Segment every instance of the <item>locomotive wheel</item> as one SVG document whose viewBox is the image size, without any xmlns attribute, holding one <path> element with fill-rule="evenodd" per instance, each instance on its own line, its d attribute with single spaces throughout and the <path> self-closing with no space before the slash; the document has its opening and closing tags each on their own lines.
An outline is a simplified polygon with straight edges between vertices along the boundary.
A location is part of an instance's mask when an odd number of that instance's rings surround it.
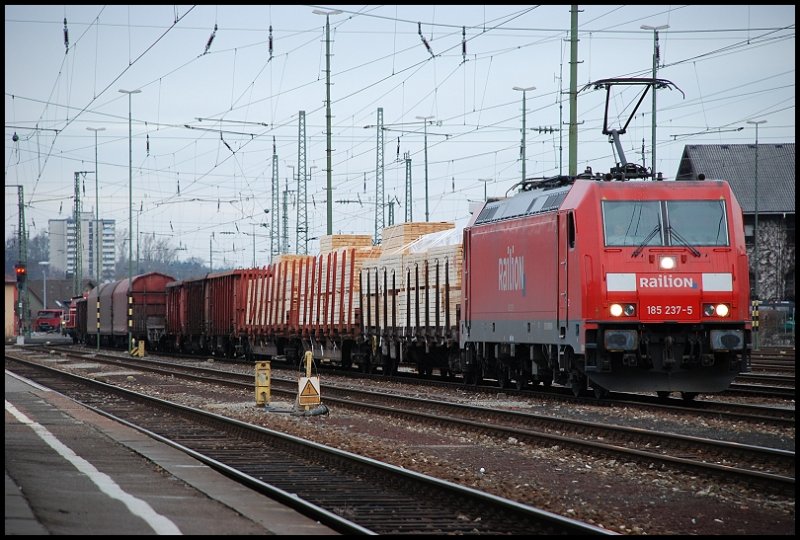
<svg viewBox="0 0 800 540">
<path fill-rule="evenodd" d="M 683 401 L 688 402 L 693 401 L 698 394 L 699 393 L 693 392 L 681 392 L 681 397 Z"/>
<path fill-rule="evenodd" d="M 670 394 L 670 392 L 668 391 L 657 391 L 657 395 L 660 400 L 667 400 Z"/>
<path fill-rule="evenodd" d="M 521 373 L 517 375 L 516 379 L 516 383 L 515 385 L 517 390 L 521 390 L 525 388 L 526 388 L 528 381 L 528 377 L 525 373 Z"/>
</svg>

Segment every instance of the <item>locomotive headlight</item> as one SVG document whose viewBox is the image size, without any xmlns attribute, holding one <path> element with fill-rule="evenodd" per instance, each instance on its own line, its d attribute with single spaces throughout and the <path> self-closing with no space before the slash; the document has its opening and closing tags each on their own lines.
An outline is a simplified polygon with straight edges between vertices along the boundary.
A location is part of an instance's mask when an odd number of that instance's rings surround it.
<svg viewBox="0 0 800 540">
<path fill-rule="evenodd" d="M 614 317 L 619 317 L 623 315 L 623 314 L 628 317 L 635 315 L 636 309 L 634 304 L 612 304 L 609 308 L 610 314 Z"/>
<path fill-rule="evenodd" d="M 722 318 L 729 316 L 730 309 L 728 305 L 720 303 L 722 304 L 704 304 L 703 308 L 703 312 L 706 317 L 710 317 L 715 316 Z"/>
<path fill-rule="evenodd" d="M 659 263 L 660 268 L 664 270 L 673 270 L 676 266 L 676 261 L 675 257 L 671 256 L 664 256 L 660 258 Z"/>
</svg>

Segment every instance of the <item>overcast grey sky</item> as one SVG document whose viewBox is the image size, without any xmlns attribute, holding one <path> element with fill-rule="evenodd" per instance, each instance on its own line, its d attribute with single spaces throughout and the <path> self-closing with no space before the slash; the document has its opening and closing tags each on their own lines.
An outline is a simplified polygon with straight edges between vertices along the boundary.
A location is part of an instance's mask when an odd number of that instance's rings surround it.
<svg viewBox="0 0 800 540">
<path fill-rule="evenodd" d="M 5 6 L 5 185 L 24 185 L 28 227 L 31 237 L 48 228 L 48 219 L 69 217 L 73 207 L 74 172 L 95 169 L 95 128 L 106 128 L 96 134 L 100 218 L 116 220 L 118 238 L 127 237 L 129 205 L 128 96 L 118 90 L 142 90 L 131 97 L 133 209 L 141 234 L 154 234 L 186 249 L 178 255 L 209 260 L 209 237 L 214 233 L 214 265 L 251 266 L 253 258 L 252 232 L 256 231 L 256 264 L 269 262 L 269 231 L 258 224 L 270 222 L 273 138 L 278 152 L 281 192 L 288 181 L 290 249 L 294 254 L 298 150 L 298 115 L 305 110 L 307 143 L 309 239 L 326 234 L 325 16 L 312 11 L 338 9 L 343 13 L 330 16 L 333 212 L 333 233 L 374 233 L 377 109 L 383 108 L 385 200 L 394 202 L 394 222 L 402 222 L 409 205 L 415 221 L 425 221 L 425 149 L 422 117 L 432 117 L 427 129 L 429 220 L 466 222 L 471 201 L 505 193 L 521 176 L 522 93 L 512 87 L 535 88 L 526 92 L 526 176 L 548 176 L 568 171 L 570 5 L 364 6 L 325 5 L 263 6 Z M 717 6 L 603 6 L 580 6 L 577 88 L 604 77 L 652 77 L 654 32 L 640 26 L 659 27 L 659 76 L 680 88 L 657 92 L 657 170 L 672 179 L 685 144 L 753 143 L 756 129 L 747 120 L 768 120 L 759 126 L 759 143 L 795 143 L 795 7 L 787 5 Z M 606 171 L 618 158 L 602 132 L 605 92 L 588 89 L 578 93 L 578 170 Z M 651 97 L 648 93 L 621 139 L 627 160 L 652 166 Z M 609 116 L 611 127 L 623 125 L 639 97 L 633 87 L 612 94 Z M 17 190 L 5 187 L 5 235 L 10 238 L 18 224 Z M 94 212 L 96 204 L 94 174 L 84 179 L 83 210 Z M 405 201 L 405 153 L 412 159 L 413 202 Z M 317 252 L 319 242 L 312 240 L 308 251 Z"/>
</svg>

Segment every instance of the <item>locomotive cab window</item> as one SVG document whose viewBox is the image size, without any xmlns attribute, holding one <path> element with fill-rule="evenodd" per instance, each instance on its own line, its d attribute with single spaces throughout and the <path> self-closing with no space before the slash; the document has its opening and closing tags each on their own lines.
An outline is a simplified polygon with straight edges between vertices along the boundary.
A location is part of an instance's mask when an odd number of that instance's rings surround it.
<svg viewBox="0 0 800 540">
<path fill-rule="evenodd" d="M 605 243 L 606 246 L 617 246 L 664 245 L 663 236 L 664 228 L 661 224 L 660 202 L 656 201 L 603 201 L 602 205 Z"/>
<path fill-rule="evenodd" d="M 668 238 L 671 245 L 714 246 L 728 246 L 729 242 L 725 204 L 724 200 L 667 201 L 666 208 L 670 234 Z"/>
<path fill-rule="evenodd" d="M 669 201 L 603 201 L 602 206 L 605 246 L 729 246 L 726 209 L 724 200 L 691 201 L 671 200 Z"/>
</svg>

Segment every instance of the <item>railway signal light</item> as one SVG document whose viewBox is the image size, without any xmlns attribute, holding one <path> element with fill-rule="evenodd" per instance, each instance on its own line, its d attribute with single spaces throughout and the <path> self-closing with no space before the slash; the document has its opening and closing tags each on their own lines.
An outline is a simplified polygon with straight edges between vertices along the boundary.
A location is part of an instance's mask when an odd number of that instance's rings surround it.
<svg viewBox="0 0 800 540">
<path fill-rule="evenodd" d="M 15 267 L 16 279 L 18 283 L 24 283 L 26 278 L 27 274 L 26 266 L 22 264 L 16 264 Z"/>
</svg>

